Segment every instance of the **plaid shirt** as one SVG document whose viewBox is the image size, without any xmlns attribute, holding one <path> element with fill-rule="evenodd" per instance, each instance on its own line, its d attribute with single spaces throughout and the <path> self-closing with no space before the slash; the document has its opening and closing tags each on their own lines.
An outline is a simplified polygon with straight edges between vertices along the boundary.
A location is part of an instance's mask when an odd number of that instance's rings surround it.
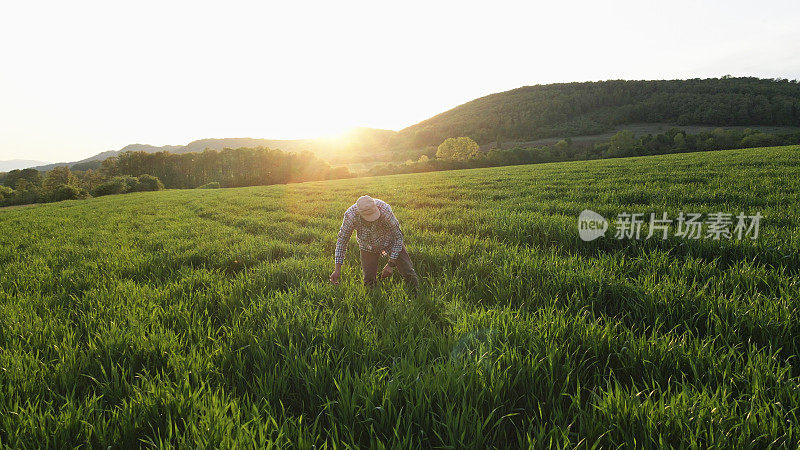
<svg viewBox="0 0 800 450">
<path fill-rule="evenodd" d="M 348 244 L 353 231 L 357 230 L 357 240 L 360 250 L 379 253 L 388 252 L 391 260 L 397 259 L 403 248 L 403 236 L 399 222 L 394 215 L 390 206 L 381 200 L 375 198 L 375 203 L 381 214 L 377 220 L 369 222 L 361 218 L 355 203 L 345 211 L 342 225 L 338 234 L 335 253 L 335 264 L 343 264 Z"/>
</svg>

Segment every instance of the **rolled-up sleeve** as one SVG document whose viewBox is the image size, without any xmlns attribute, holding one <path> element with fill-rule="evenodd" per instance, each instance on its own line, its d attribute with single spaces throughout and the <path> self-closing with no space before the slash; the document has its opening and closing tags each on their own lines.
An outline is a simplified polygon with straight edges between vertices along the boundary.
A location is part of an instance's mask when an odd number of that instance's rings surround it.
<svg viewBox="0 0 800 450">
<path fill-rule="evenodd" d="M 390 259 L 395 260 L 399 257 L 399 253 L 402 251 L 404 243 L 403 242 L 403 234 L 399 222 L 393 213 L 391 207 L 387 203 L 386 213 L 387 217 L 386 218 L 389 225 L 390 231 L 392 233 L 393 241 L 389 255 Z"/>
<path fill-rule="evenodd" d="M 342 224 L 338 233 L 335 254 L 335 264 L 343 264 L 347 249 L 348 244 L 354 229 L 355 217 L 349 209 L 344 215 Z"/>
</svg>

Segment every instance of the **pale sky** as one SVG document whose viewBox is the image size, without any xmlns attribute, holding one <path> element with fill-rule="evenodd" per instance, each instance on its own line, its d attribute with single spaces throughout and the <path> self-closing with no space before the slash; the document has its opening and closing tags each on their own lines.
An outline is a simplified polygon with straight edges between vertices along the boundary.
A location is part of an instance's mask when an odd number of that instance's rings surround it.
<svg viewBox="0 0 800 450">
<path fill-rule="evenodd" d="M 800 1 L 596 1 L 366 2 L 112 1 L 0 1 L 0 159 L 34 159 L 55 162 L 76 160 L 133 143 L 179 144 L 210 137 L 300 138 L 334 134 L 357 125 L 398 130 L 485 94 L 541 83 L 615 79 L 665 79 L 748 75 L 800 79 Z"/>
</svg>

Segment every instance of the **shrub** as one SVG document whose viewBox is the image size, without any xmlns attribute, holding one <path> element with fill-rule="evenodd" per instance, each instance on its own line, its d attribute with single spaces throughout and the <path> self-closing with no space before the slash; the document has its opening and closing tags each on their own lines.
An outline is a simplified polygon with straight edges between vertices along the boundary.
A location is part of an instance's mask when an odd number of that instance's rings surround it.
<svg viewBox="0 0 800 450">
<path fill-rule="evenodd" d="M 120 179 L 122 184 L 125 186 L 124 193 L 135 192 L 139 190 L 139 182 L 138 178 L 131 176 L 121 176 L 115 177 Z"/>
<path fill-rule="evenodd" d="M 62 184 L 52 189 L 47 195 L 46 200 L 50 202 L 55 202 L 65 200 L 84 199 L 89 197 L 89 194 L 83 189 L 70 185 Z"/>
<path fill-rule="evenodd" d="M 114 177 L 108 181 L 99 185 L 92 193 L 92 195 L 96 196 L 101 196 L 125 193 L 127 185 L 122 177 Z"/>
<path fill-rule="evenodd" d="M 145 191 L 154 191 L 163 190 L 164 186 L 160 179 L 152 175 L 144 174 L 138 177 L 126 176 L 116 176 L 98 186 L 93 190 L 92 195 L 96 196 L 100 196 Z"/>
<path fill-rule="evenodd" d="M 436 157 L 440 159 L 453 160 L 465 160 L 474 157 L 478 152 L 479 146 L 475 141 L 468 137 L 459 137 L 457 138 L 449 138 L 440 144 L 437 150 Z"/>
<path fill-rule="evenodd" d="M 4 203 L 7 199 L 11 198 L 14 194 L 14 190 L 8 187 L 0 185 L 0 204 Z"/>
<path fill-rule="evenodd" d="M 164 189 L 164 185 L 159 178 L 148 174 L 143 174 L 138 177 L 137 190 L 140 191 L 159 191 Z"/>
<path fill-rule="evenodd" d="M 220 183 L 216 181 L 213 181 L 200 186 L 199 185 L 199 189 L 216 189 L 221 187 Z"/>
<path fill-rule="evenodd" d="M 740 146 L 745 148 L 762 147 L 772 146 L 777 144 L 777 140 L 775 136 L 771 134 L 759 132 L 757 132 L 744 137 L 740 142 Z"/>
<path fill-rule="evenodd" d="M 21 188 L 15 189 L 12 195 L 5 200 L 4 204 L 9 205 L 15 205 L 30 204 L 40 202 L 42 199 L 38 188 L 26 183 L 20 183 Z"/>
<path fill-rule="evenodd" d="M 35 203 L 43 201 L 41 190 L 38 185 L 36 185 L 24 178 L 22 178 L 17 181 L 16 186 L 8 197 L 5 197 L 3 204 L 6 205 L 18 205 Z"/>
<path fill-rule="evenodd" d="M 628 130 L 624 130 L 615 134 L 609 141 L 608 156 L 611 157 L 621 157 L 634 156 L 635 152 L 634 148 L 636 143 L 636 139 L 634 133 Z"/>
</svg>

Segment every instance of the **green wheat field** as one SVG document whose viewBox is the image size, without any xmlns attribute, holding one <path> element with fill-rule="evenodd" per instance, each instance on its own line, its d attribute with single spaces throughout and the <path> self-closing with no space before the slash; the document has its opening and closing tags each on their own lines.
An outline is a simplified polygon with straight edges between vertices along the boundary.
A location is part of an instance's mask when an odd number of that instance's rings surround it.
<svg viewBox="0 0 800 450">
<path fill-rule="evenodd" d="M 342 447 L 596 447 L 632 446 L 735 447 L 798 446 L 800 437 L 800 146 L 440 172 L 233 189 L 150 192 L 0 210 L 0 444 L 9 447 Z M 397 275 L 370 292 L 361 285 L 357 244 L 352 239 L 339 287 L 329 284 L 336 236 L 345 209 L 364 193 L 389 202 L 403 227 L 408 248 L 422 282 L 415 296 Z M 577 215 L 587 207 L 612 220 L 621 212 L 762 213 L 759 239 L 617 239 L 612 234 L 588 243 L 578 238 Z"/>
</svg>

